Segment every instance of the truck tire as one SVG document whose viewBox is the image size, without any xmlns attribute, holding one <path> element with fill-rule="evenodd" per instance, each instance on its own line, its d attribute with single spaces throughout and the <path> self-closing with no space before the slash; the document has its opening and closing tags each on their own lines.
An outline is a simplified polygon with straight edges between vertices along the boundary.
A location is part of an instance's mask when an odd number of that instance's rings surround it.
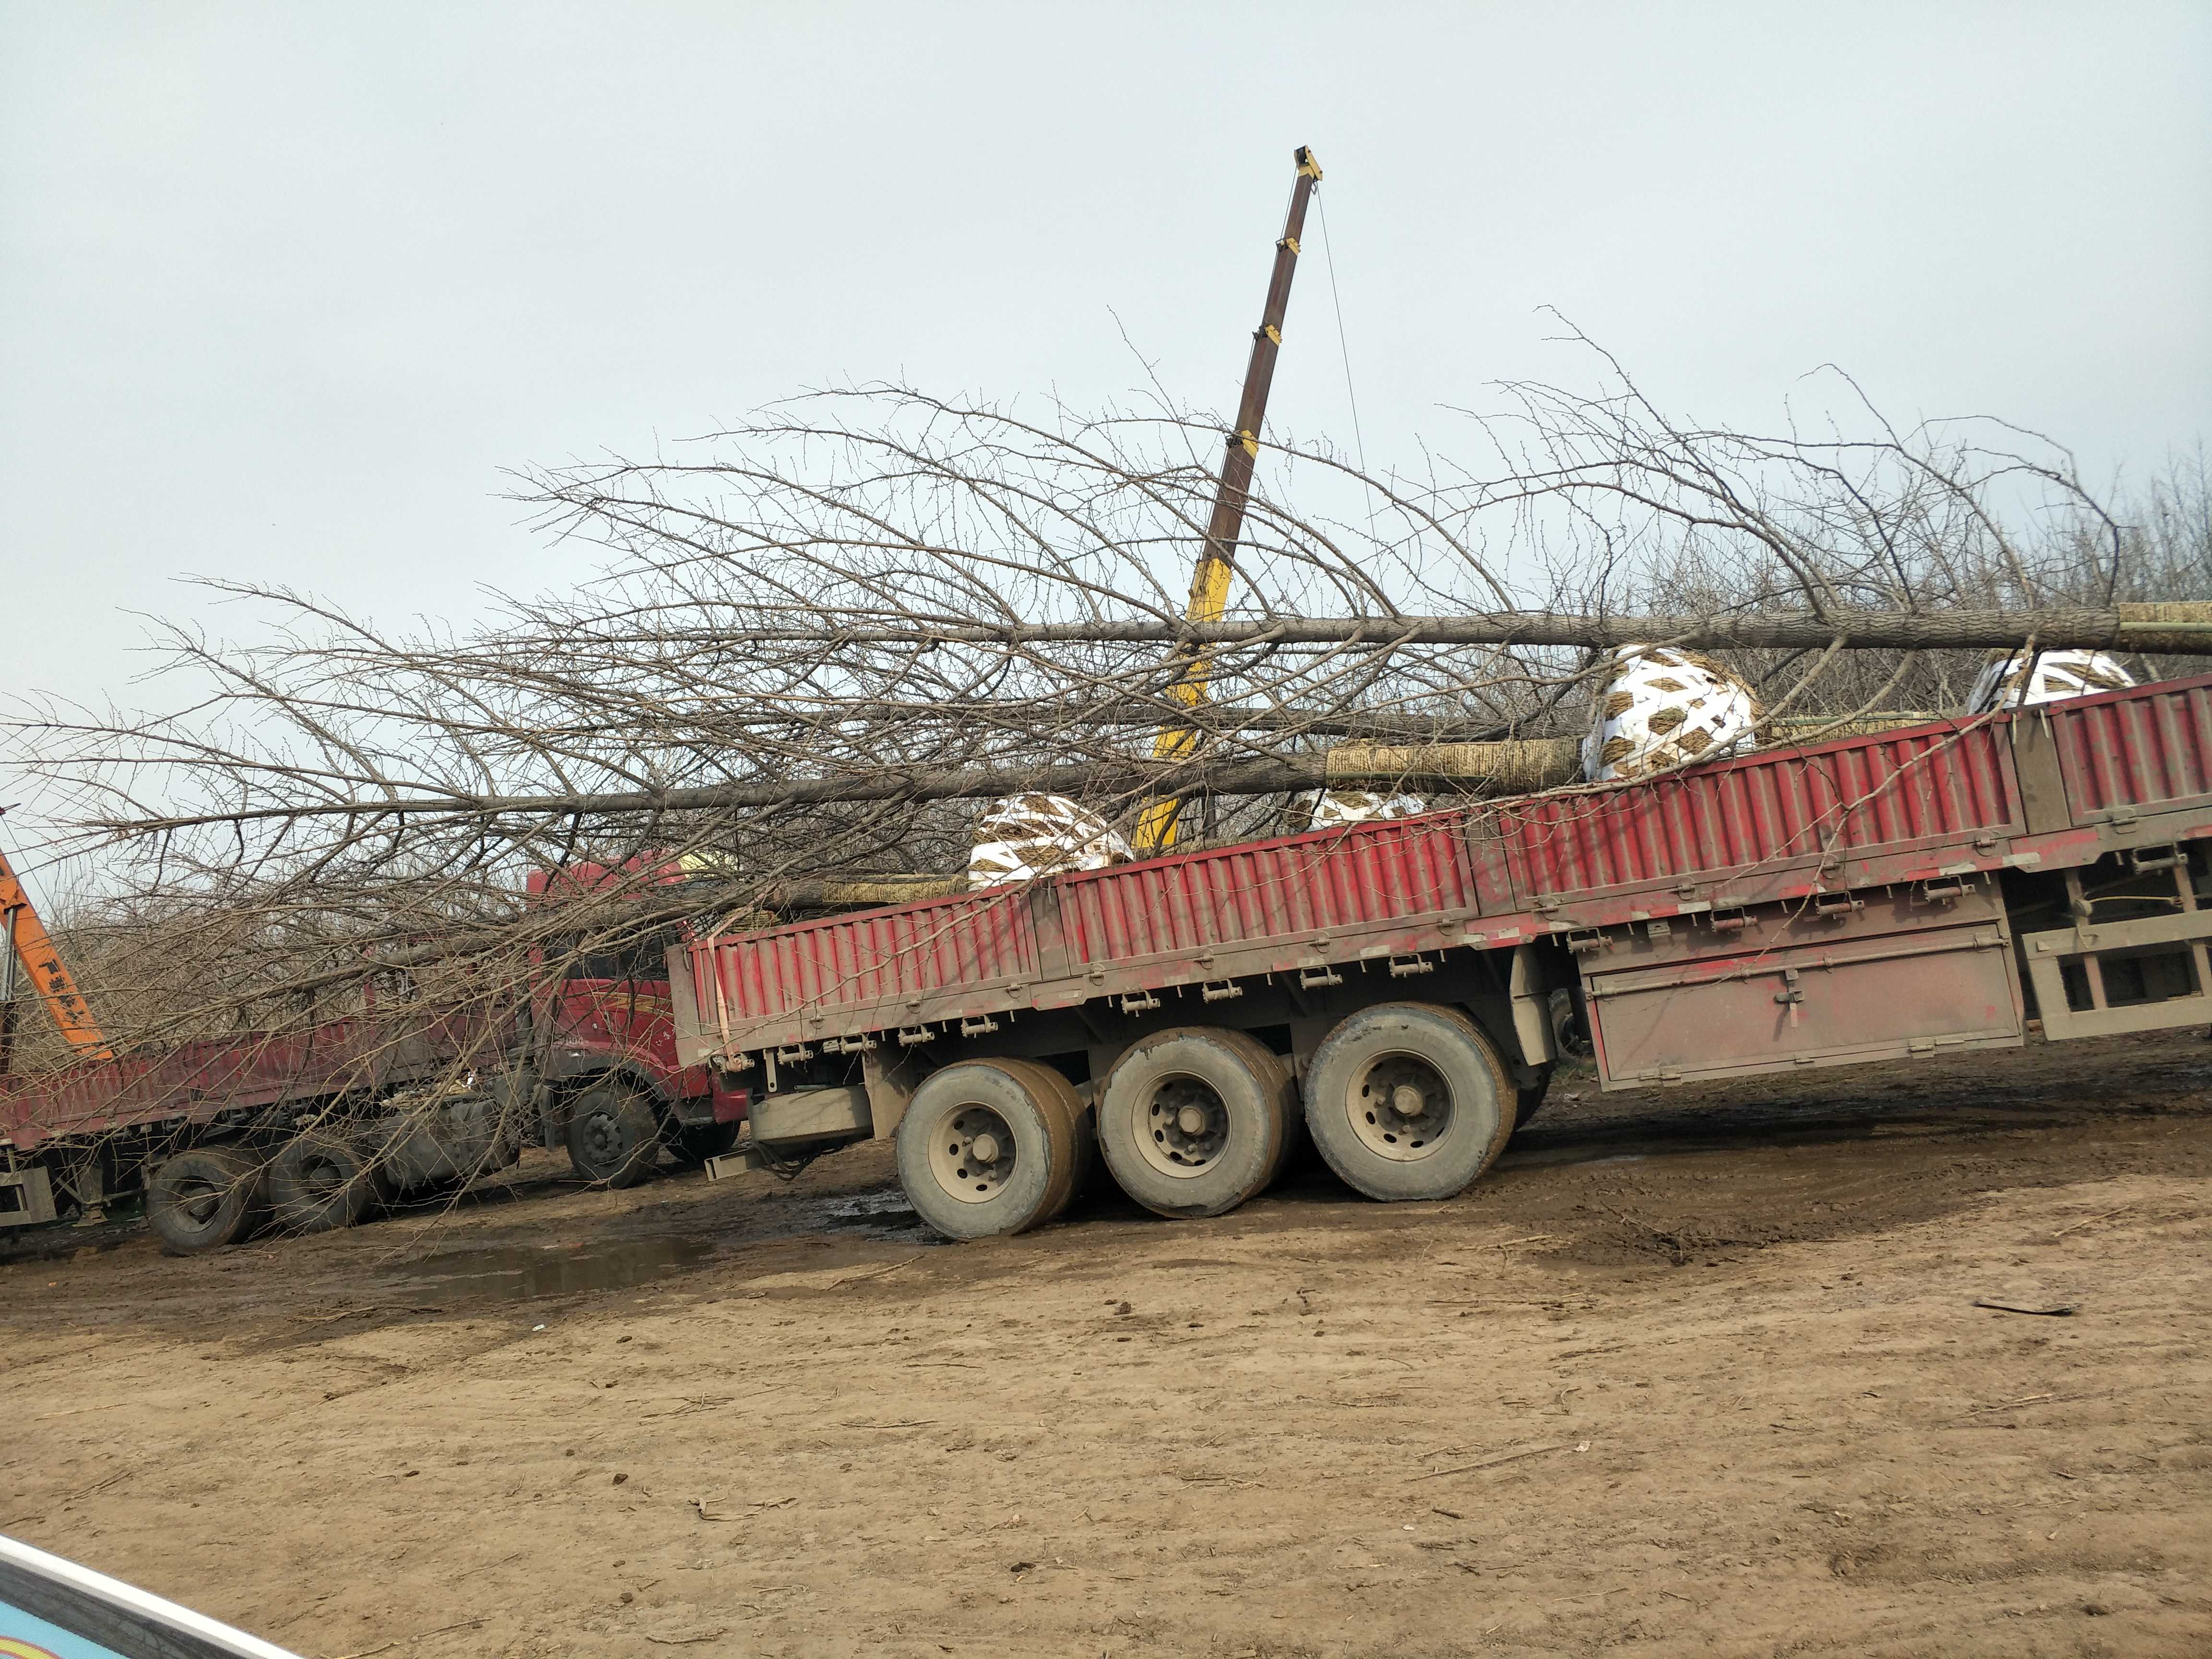
<svg viewBox="0 0 2212 1659">
<path fill-rule="evenodd" d="M 1018 1233 L 1048 1221 L 1063 1211 L 1073 1190 L 1079 1133 L 1058 1091 L 1037 1075 L 1034 1062 L 981 1060 L 957 1062 L 932 1073 L 914 1093 L 894 1139 L 896 1163 L 902 1188 L 921 1219 L 948 1238 L 964 1240 Z"/>
<path fill-rule="evenodd" d="M 262 1216 L 262 1182 L 258 1163 L 240 1148 L 218 1146 L 189 1149 L 161 1162 L 146 1182 L 145 1213 L 167 1254 L 192 1255 L 223 1247 L 245 1239 Z"/>
<path fill-rule="evenodd" d="M 1030 1079 L 1045 1097 L 1058 1104 L 1072 1135 L 1073 1166 L 1067 1193 L 1050 1215 L 1039 1218 L 1038 1225 L 1056 1218 L 1088 1188 L 1097 1158 L 1095 1121 L 1074 1086 L 1057 1068 L 1040 1061 L 1007 1059 L 997 1062 Z"/>
<path fill-rule="evenodd" d="M 1345 1182 L 1370 1198 L 1388 1202 L 1452 1197 L 1488 1168 L 1511 1135 L 1516 1119 L 1515 1085 L 1490 1042 L 1468 1018 L 1453 1008 L 1397 1001 L 1376 1005 L 1348 1016 L 1322 1042 L 1308 1073 L 1305 1092 L 1308 1127 L 1325 1159 Z"/>
<path fill-rule="evenodd" d="M 340 1133 L 310 1129 L 293 1138 L 280 1148 L 267 1170 L 267 1193 L 275 1224 L 283 1232 L 313 1233 L 354 1225 L 387 1190 L 362 1149 Z"/>
<path fill-rule="evenodd" d="M 1308 1142 L 1303 1106 L 1291 1065 L 1247 1031 L 1221 1027 L 1219 1035 L 1246 1049 L 1257 1072 L 1280 1077 L 1279 1087 L 1274 1097 L 1281 1102 L 1284 1127 L 1280 1152 L 1264 1187 L 1273 1187 Z"/>
<path fill-rule="evenodd" d="M 1130 1047 L 1110 1068 L 1099 1091 L 1097 1110 L 1099 1146 L 1116 1181 L 1131 1199 L 1159 1214 L 1179 1218 L 1213 1217 L 1232 1210 L 1266 1187 L 1282 1168 L 1294 1100 L 1287 1072 L 1264 1046 L 1240 1033 L 1214 1028 L 1185 1027 L 1160 1031 Z"/>
<path fill-rule="evenodd" d="M 735 1147 L 744 1126 L 739 1122 L 671 1125 L 667 1136 L 667 1146 L 678 1163 L 686 1169 L 700 1169 L 711 1158 L 726 1155 Z"/>
<path fill-rule="evenodd" d="M 586 1091 L 570 1104 L 567 1142 L 573 1166 L 579 1176 L 596 1185 L 617 1188 L 635 1186 L 648 1177 L 660 1147 L 658 1122 L 650 1101 L 641 1092 L 617 1083 L 605 1083 Z"/>
</svg>

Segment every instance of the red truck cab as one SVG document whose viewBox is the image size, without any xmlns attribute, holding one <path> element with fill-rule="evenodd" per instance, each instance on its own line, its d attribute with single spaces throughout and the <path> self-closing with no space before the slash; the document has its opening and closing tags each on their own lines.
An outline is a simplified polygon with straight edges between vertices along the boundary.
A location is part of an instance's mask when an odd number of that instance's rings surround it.
<svg viewBox="0 0 2212 1659">
<path fill-rule="evenodd" d="M 732 1149 L 746 1115 L 750 1092 L 703 1064 L 684 1066 L 678 1059 L 665 953 L 689 933 L 678 921 L 605 947 L 557 935 L 537 952 L 539 962 L 567 963 L 566 972 L 541 984 L 532 1001 L 528 1064 L 545 1091 L 544 1114 L 548 1145 L 563 1137 L 578 1174 L 596 1182 L 626 1187 L 645 1178 L 663 1146 L 685 1164 L 696 1165 Z M 688 878 L 678 861 L 642 853 L 616 866 L 583 860 L 527 878 L 526 902 L 556 907 L 571 896 L 619 886 L 647 892 L 681 887 Z"/>
</svg>

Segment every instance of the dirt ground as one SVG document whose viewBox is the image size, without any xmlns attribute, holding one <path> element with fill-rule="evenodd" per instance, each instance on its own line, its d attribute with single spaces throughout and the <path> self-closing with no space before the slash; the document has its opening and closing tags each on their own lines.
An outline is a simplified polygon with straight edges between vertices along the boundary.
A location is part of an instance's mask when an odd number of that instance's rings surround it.
<svg viewBox="0 0 2212 1659">
<path fill-rule="evenodd" d="M 1491 1176 L 1455 1202 L 1389 1207 L 1358 1201 L 1316 1169 L 1223 1221 L 1167 1224 L 1101 1190 L 1051 1230 L 977 1246 L 933 1247 L 902 1203 L 882 1147 L 825 1159 L 794 1183 L 670 1176 L 626 1194 L 574 1190 L 545 1155 L 448 1211 L 179 1261 L 127 1226 L 44 1237 L 0 1266 L 1 1529 L 175 1596 L 307 1655 L 1107 1654 L 2179 1655 L 2212 1652 L 2212 1053 L 2195 1033 L 1819 1074 L 1732 1089 L 1605 1097 L 1571 1078 Z"/>
</svg>

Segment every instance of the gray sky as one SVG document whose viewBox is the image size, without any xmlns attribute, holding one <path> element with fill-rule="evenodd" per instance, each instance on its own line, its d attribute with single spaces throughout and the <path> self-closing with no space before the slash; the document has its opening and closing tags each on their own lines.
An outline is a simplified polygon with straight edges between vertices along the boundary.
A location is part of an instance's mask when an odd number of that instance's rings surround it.
<svg viewBox="0 0 2212 1659">
<path fill-rule="evenodd" d="M 1179 398 L 1232 407 L 1298 143 L 1316 147 L 1370 459 L 1407 459 L 1417 434 L 1450 447 L 1459 405 L 1505 376 L 1591 380 L 1540 307 L 1553 305 L 1620 356 L 1664 406 L 1711 421 L 1771 422 L 1802 374 L 1838 362 L 1893 416 L 1996 412 L 2069 442 L 2094 477 L 2146 469 L 2212 434 L 2212 5 L 1601 6 L 226 5 L 0 3 L 0 691 L 128 696 L 138 610 L 225 618 L 170 579 L 197 572 L 293 583 L 386 619 L 475 615 L 482 584 L 536 590 L 584 574 L 591 556 L 535 542 L 501 495 L 501 470 L 684 436 L 803 387 L 902 375 L 934 391 L 1118 398 L 1142 379 L 1115 316 Z M 1326 270 L 1302 263 L 1273 412 L 1297 432 L 1351 435 Z"/>
</svg>

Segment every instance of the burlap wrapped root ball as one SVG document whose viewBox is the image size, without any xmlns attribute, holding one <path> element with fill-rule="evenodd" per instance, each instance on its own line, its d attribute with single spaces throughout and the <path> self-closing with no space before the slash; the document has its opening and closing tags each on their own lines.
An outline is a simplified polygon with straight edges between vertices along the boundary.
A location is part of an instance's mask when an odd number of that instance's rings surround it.
<svg viewBox="0 0 2212 1659">
<path fill-rule="evenodd" d="M 1340 789 L 1305 791 L 1291 796 L 1286 814 L 1286 824 L 1290 833 L 1340 827 L 1371 821 L 1393 820 L 1417 816 L 1428 810 L 1423 799 L 1411 794 Z"/>
<path fill-rule="evenodd" d="M 1699 653 L 1674 647 L 1633 645 L 1617 648 L 1612 672 L 1596 694 L 1592 726 L 1583 744 L 1583 776 L 1592 783 L 1633 779 L 1689 763 L 1747 751 L 1756 745 L 1756 728 L 1763 712 L 1750 688 L 1731 671 Z"/>
<path fill-rule="evenodd" d="M 995 800 L 977 824 L 968 867 L 968 883 L 971 891 L 1064 872 L 1097 870 L 1133 857 L 1127 842 L 1094 811 L 1066 798 L 1044 793 L 1024 793 Z"/>
<path fill-rule="evenodd" d="M 2051 702 L 2102 691 L 2133 687 L 2136 682 L 2111 655 L 2093 650 L 2069 649 L 2038 652 L 2031 660 L 2027 653 L 2001 653 L 1985 664 L 1970 697 L 1969 712 L 1975 714 Z"/>
</svg>

